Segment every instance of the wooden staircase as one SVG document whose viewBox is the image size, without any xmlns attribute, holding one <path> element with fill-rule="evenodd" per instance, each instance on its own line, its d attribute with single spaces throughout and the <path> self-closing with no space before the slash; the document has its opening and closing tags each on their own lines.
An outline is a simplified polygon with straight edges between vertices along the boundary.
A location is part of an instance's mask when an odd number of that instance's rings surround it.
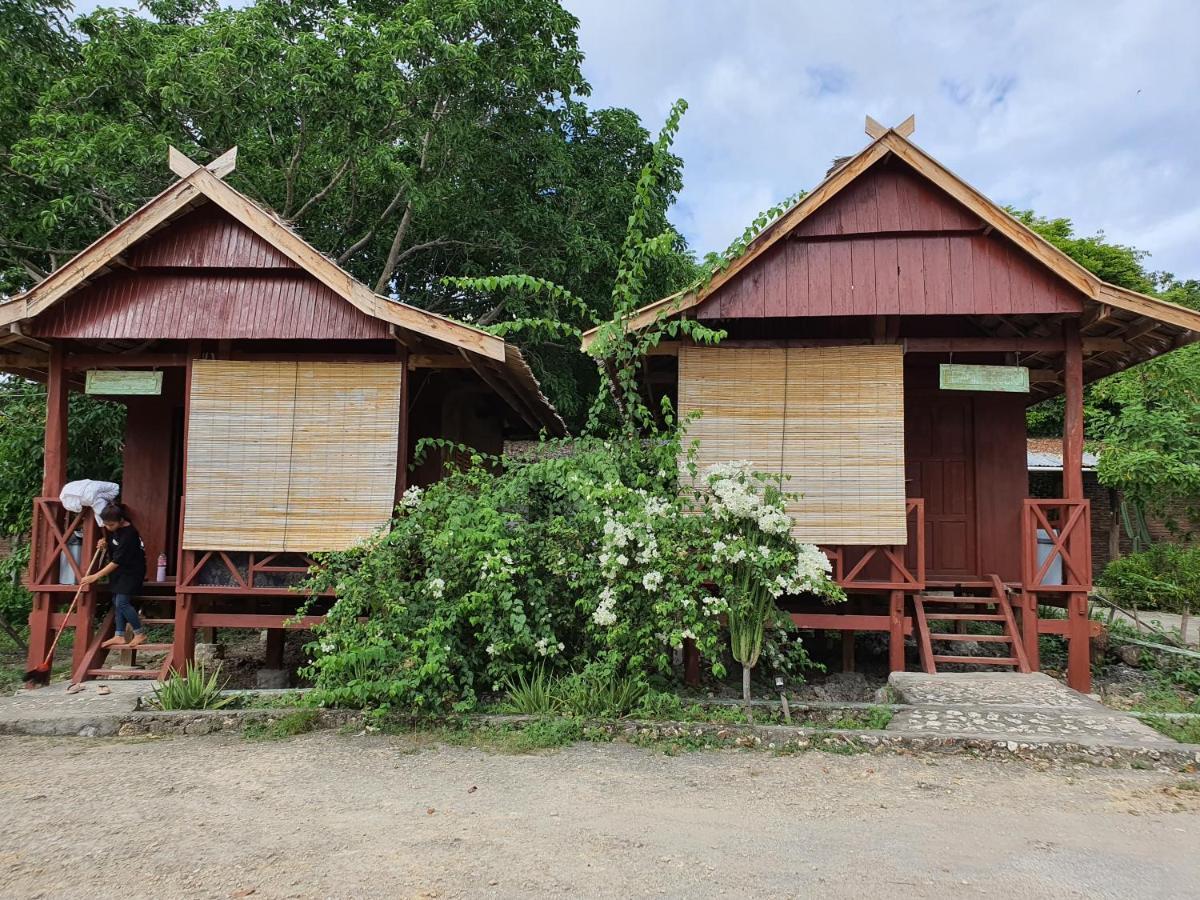
<svg viewBox="0 0 1200 900">
<path fill-rule="evenodd" d="M 922 592 L 914 595 L 918 642 L 922 667 L 926 673 L 937 674 L 937 664 L 1004 667 L 1027 673 L 1032 671 L 1018 629 L 1006 588 L 997 575 L 990 575 L 982 589 L 978 583 L 968 585 L 962 583 L 949 585 L 950 594 Z M 1008 653 L 1002 656 L 960 655 L 948 653 L 934 653 L 933 646 L 934 641 L 1008 645 Z M 977 634 L 965 632 L 968 622 L 986 622 L 1000 624 L 1000 634 Z M 956 630 L 932 632 L 930 622 L 954 622 Z"/>
<path fill-rule="evenodd" d="M 146 642 L 131 650 L 101 647 L 102 643 L 114 635 L 115 613 L 111 608 L 94 635 L 81 664 L 76 667 L 72 674 L 72 682 L 77 683 L 96 678 L 165 679 L 171 667 L 173 643 Z M 141 607 L 150 603 L 164 603 L 172 609 L 171 617 L 141 617 L 142 624 L 147 627 L 168 625 L 174 627 L 173 596 L 152 595 L 134 598 L 135 605 Z M 160 664 L 148 668 L 137 666 L 137 654 L 165 652 L 165 656 Z M 105 664 L 110 652 L 118 653 L 124 658 L 119 666 Z"/>
</svg>

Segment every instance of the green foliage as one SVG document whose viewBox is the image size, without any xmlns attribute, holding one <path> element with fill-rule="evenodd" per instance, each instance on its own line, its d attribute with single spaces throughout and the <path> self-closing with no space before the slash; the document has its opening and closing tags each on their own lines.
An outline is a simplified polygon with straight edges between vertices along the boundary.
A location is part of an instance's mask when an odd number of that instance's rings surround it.
<svg viewBox="0 0 1200 900">
<path fill-rule="evenodd" d="M 154 0 L 137 12 L 101 9 L 67 27 L 65 5 L 41 0 L 13 0 L 0 13 L 0 163 L 7 169 L 0 188 L 0 293 L 25 288 L 169 184 L 165 150 L 170 143 L 202 161 L 238 145 L 238 167 L 229 181 L 294 224 L 304 237 L 376 290 L 453 317 L 490 325 L 527 318 L 578 324 L 609 315 L 608 296 L 638 172 L 650 155 L 649 136 L 629 109 L 589 110 L 574 17 L 556 0 L 408 0 L 261 0 L 229 7 L 195 0 Z M 542 333 L 517 333 L 558 409 L 578 422 L 595 377 L 575 341 Z M 587 302 L 588 316 L 547 293 L 528 301 L 464 291 L 442 278 L 492 276 L 523 270 L 560 283 Z M 683 240 L 672 232 L 673 253 L 653 275 L 653 290 L 665 293 L 694 274 Z M 664 211 L 679 187 L 679 161 L 671 158 L 657 189 L 656 228 L 668 229 Z"/>
<path fill-rule="evenodd" d="M 220 682 L 220 667 L 208 674 L 203 665 L 189 663 L 182 675 L 175 670 L 163 683 L 155 685 L 153 696 L 149 701 L 152 706 L 164 711 L 183 710 L 219 710 L 233 702 L 234 697 L 221 695 L 226 683 Z"/>
<path fill-rule="evenodd" d="M 1200 744 L 1200 719 L 1173 719 L 1157 716 L 1144 718 L 1145 723 L 1161 733 L 1181 743 Z"/>
<path fill-rule="evenodd" d="M 313 731 L 319 724 L 320 716 L 316 710 L 304 709 L 291 712 L 277 719 L 257 719 L 246 721 L 241 732 L 243 737 L 249 740 L 281 740 Z"/>
<path fill-rule="evenodd" d="M 551 693 L 572 710 L 617 710 L 636 707 L 648 677 L 671 674 L 671 652 L 690 639 L 718 676 L 724 673 L 718 650 L 721 614 L 754 618 L 742 610 L 750 602 L 764 612 L 786 590 L 837 596 L 823 553 L 791 539 L 783 492 L 737 464 L 680 480 L 681 432 L 666 405 L 659 420 L 650 414 L 640 393 L 637 372 L 647 348 L 683 327 L 696 339 L 717 340 L 719 333 L 661 319 L 635 334 L 623 326 L 644 297 L 650 267 L 670 253 L 671 231 L 652 232 L 670 174 L 670 145 L 685 104 L 676 104 L 639 178 L 611 297 L 618 317 L 601 331 L 602 386 L 586 438 L 543 443 L 534 458 L 491 460 L 475 457 L 426 490 L 410 489 L 390 530 L 352 551 L 324 556 L 309 585 L 339 598 L 318 632 L 311 669 L 320 703 L 422 713 L 473 708 L 480 694 L 508 684 L 532 708 L 543 709 Z M 540 278 L 510 276 L 466 283 L 473 290 L 570 296 Z M 536 680 L 583 667 L 556 690 Z M 600 440 L 607 419 L 619 440 Z"/>
<path fill-rule="evenodd" d="M 538 667 L 531 673 L 519 672 L 505 682 L 506 697 L 500 706 L 500 711 L 511 714 L 548 716 L 558 713 L 561 707 L 560 700 L 557 694 L 558 681 L 542 667 Z"/>
<path fill-rule="evenodd" d="M 640 678 L 593 671 L 585 671 L 558 677 L 547 674 L 544 668 L 539 668 L 528 676 L 520 672 L 506 683 L 507 696 L 500 709 L 507 713 L 547 716 L 562 715 L 591 719 L 606 718 L 622 718 L 633 713 L 647 696 L 648 688 Z"/>
<path fill-rule="evenodd" d="M 1113 601 L 1126 608 L 1161 609 L 1179 612 L 1190 612 L 1194 609 L 1200 594 L 1200 547 L 1163 543 L 1151 546 L 1148 550 L 1112 561 L 1106 566 L 1099 583 L 1107 589 Z"/>
</svg>

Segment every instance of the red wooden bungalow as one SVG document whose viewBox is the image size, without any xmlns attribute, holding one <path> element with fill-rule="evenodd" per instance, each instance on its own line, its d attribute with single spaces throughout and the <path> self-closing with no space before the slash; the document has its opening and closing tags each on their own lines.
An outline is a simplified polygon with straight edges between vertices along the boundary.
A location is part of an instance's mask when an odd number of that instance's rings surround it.
<svg viewBox="0 0 1200 900">
<path fill-rule="evenodd" d="M 116 391 L 127 408 L 122 495 L 143 535 L 152 577 L 160 552 L 168 558 L 167 579 L 147 584 L 142 604 L 153 624 L 174 626 L 172 643 L 139 649 L 166 651 L 165 662 L 140 674 L 158 677 L 192 659 L 197 630 L 218 627 L 268 629 L 268 666 L 279 667 L 285 627 L 311 626 L 323 610 L 294 623 L 299 595 L 289 587 L 305 574 L 314 552 L 344 548 L 383 525 L 408 480 L 408 462 L 418 439 L 438 436 L 498 453 L 506 434 L 566 431 L 518 351 L 483 331 L 377 295 L 299 238 L 286 224 L 221 180 L 233 166 L 233 151 L 204 168 L 171 151 L 175 183 L 38 285 L 0 306 L 0 370 L 48 384 L 43 495 L 35 500 L 29 585 L 35 596 L 30 622 L 30 664 L 39 663 L 55 630 L 74 627 L 73 680 L 110 674 L 100 642 L 113 633 L 112 616 L 96 621 L 103 588 L 85 590 L 75 615 L 63 614 L 78 578 L 97 534 L 90 511 L 71 515 L 57 501 L 67 473 L 67 415 L 69 390 Z M 64 552 L 75 531 L 83 530 L 83 565 Z M 437 471 L 433 463 L 415 473 L 419 481 Z M 73 570 L 60 580 L 60 559 Z"/>
<path fill-rule="evenodd" d="M 729 332 L 720 346 L 668 345 L 650 360 L 651 378 L 673 392 L 681 412 L 704 411 L 690 435 L 700 441 L 701 463 L 740 458 L 791 477 L 786 488 L 804 495 L 796 506 L 797 536 L 824 546 L 851 601 L 835 608 L 794 604 L 792 617 L 803 628 L 841 631 L 851 659 L 855 631 L 879 631 L 890 635 L 890 668 L 904 669 L 904 636 L 915 635 L 923 669 L 989 663 L 1028 672 L 1039 667 L 1038 635 L 1063 634 L 1069 642 L 1069 683 L 1081 691 L 1090 687 L 1087 594 L 1092 585 L 1089 514 L 1081 476 L 1084 384 L 1196 340 L 1200 313 L 1102 282 L 910 143 L 912 119 L 891 130 L 868 119 L 869 146 L 833 168 L 825 180 L 754 240 L 747 250 L 704 289 L 664 299 L 639 311 L 630 324 L 640 328 L 661 315 L 694 317 Z M 1066 399 L 1062 498 L 1031 499 L 1026 464 L 1025 407 L 1060 394 Z M 1002 649 L 987 660 L 953 649 L 981 639 Z M 966 625 L 980 620 L 998 626 L 990 636 L 966 634 Z M 1065 609 L 1064 617 L 1039 617 L 1039 606 Z"/>
</svg>

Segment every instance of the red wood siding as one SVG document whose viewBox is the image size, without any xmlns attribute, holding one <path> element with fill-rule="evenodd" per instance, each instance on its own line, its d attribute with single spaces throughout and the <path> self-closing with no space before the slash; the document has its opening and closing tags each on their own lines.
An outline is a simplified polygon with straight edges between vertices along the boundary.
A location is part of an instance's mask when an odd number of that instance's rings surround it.
<svg viewBox="0 0 1200 900">
<path fill-rule="evenodd" d="M 899 164 L 874 167 L 697 307 L 697 316 L 710 319 L 862 315 L 981 315 L 1078 313 L 1083 309 L 1080 294 L 999 236 L 984 234 L 981 220 Z"/>
<path fill-rule="evenodd" d="M 74 295 L 33 320 L 29 333 L 41 337 L 120 339 L 372 339 L 389 337 L 387 324 L 366 315 L 305 273 L 280 271 L 258 272 L 211 269 L 194 271 L 147 271 L 114 273 Z"/>
<path fill-rule="evenodd" d="M 179 267 L 226 268 L 275 268 L 296 269 L 300 267 L 270 244 L 219 208 L 207 203 L 134 246 L 128 253 L 128 261 L 134 268 Z"/>
<path fill-rule="evenodd" d="M 909 170 L 898 165 L 883 167 L 876 165 L 850 184 L 832 202 L 828 203 L 798 226 L 794 233 L 798 236 L 808 237 L 919 231 L 961 231 L 981 229 L 984 223 L 974 214 Z"/>
</svg>

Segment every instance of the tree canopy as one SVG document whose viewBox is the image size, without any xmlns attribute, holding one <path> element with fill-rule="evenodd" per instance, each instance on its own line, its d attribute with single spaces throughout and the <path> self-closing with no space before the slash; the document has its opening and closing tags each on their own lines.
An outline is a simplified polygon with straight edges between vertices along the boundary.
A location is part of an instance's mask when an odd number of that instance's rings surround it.
<svg viewBox="0 0 1200 900">
<path fill-rule="evenodd" d="M 259 0 L 241 9 L 206 0 L 152 0 L 140 14 L 103 8 L 68 25 L 69 6 L 52 0 L 19 0 L 3 13 L 4 45 L 19 49 L 0 58 L 0 149 L 8 176 L 0 196 L 0 290 L 24 289 L 170 183 L 165 161 L 168 144 L 204 161 L 237 144 L 240 163 L 230 182 L 292 223 L 305 238 L 380 293 L 485 326 L 533 316 L 582 325 L 611 315 L 609 291 L 639 171 L 650 155 L 650 136 L 628 109 L 588 109 L 574 17 L 555 0 L 411 0 L 402 4 L 361 0 Z M 568 340 L 518 333 L 551 397 L 569 419 L 579 420 L 595 373 Z M 448 286 L 446 276 L 482 277 L 523 271 L 564 284 L 587 306 L 559 308 L 556 297 L 489 297 Z M 648 290 L 664 295 L 694 273 L 683 240 L 674 231 L 673 254 L 654 271 Z M 666 210 L 680 186 L 679 161 L 672 157 L 655 212 L 655 230 L 669 229 Z"/>
</svg>

